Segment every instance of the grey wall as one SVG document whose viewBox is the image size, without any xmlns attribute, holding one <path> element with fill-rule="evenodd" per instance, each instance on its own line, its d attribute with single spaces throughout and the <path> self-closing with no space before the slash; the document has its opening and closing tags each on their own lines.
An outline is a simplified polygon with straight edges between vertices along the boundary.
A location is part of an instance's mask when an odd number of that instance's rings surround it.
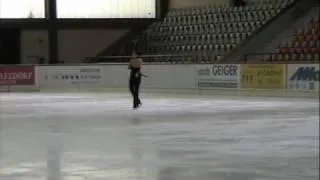
<svg viewBox="0 0 320 180">
<path fill-rule="evenodd" d="M 186 7 L 199 6 L 215 4 L 229 4 L 230 1 L 228 0 L 170 0 L 169 8 L 182 8 Z"/>
<path fill-rule="evenodd" d="M 31 64 L 36 62 L 36 58 L 32 57 L 28 57 L 31 56 L 41 56 L 45 58 L 46 59 L 48 59 L 48 35 L 46 31 L 44 30 L 22 30 L 21 33 L 21 63 L 24 64 Z"/>
<path fill-rule="evenodd" d="M 59 61 L 63 61 L 66 63 L 78 63 L 86 57 L 90 56 L 94 56 L 109 45 L 127 33 L 130 29 L 120 29 L 104 30 L 60 30 L 58 34 L 59 42 Z M 21 37 L 21 62 L 25 64 L 33 63 L 36 59 L 28 56 L 42 56 L 46 59 L 48 59 L 48 35 L 46 31 L 42 30 L 23 30 Z"/>
</svg>

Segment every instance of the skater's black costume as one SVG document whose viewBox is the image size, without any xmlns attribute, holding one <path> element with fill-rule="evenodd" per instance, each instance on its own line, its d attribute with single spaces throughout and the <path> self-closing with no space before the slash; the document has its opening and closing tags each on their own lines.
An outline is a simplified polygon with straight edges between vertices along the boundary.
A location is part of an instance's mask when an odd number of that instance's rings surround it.
<svg viewBox="0 0 320 180">
<path fill-rule="evenodd" d="M 139 97 L 139 91 L 141 80 L 141 75 L 142 77 L 140 65 L 139 67 L 134 67 L 133 68 L 132 63 L 130 63 L 129 68 L 131 70 L 129 84 L 129 88 L 131 93 L 133 97 L 133 108 L 137 108 L 142 104 Z M 136 60 L 137 62 L 137 59 Z"/>
</svg>

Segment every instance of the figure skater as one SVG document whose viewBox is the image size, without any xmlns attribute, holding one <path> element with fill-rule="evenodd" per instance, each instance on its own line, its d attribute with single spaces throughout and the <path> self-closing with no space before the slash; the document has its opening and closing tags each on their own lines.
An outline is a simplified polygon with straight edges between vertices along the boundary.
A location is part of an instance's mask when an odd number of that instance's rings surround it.
<svg viewBox="0 0 320 180">
<path fill-rule="evenodd" d="M 141 73 L 141 69 L 143 61 L 141 57 L 140 59 L 134 51 L 132 54 L 133 58 L 131 59 L 130 60 L 128 67 L 131 71 L 130 75 L 129 84 L 129 88 L 131 93 L 133 97 L 133 108 L 135 109 L 141 106 L 142 105 L 141 101 L 139 97 L 139 92 L 141 81 L 141 77 L 144 75 Z"/>
</svg>

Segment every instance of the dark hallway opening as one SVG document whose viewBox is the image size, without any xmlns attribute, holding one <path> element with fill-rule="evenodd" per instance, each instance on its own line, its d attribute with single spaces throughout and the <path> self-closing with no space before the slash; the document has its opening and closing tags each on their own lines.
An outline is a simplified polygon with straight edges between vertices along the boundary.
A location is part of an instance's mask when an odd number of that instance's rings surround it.
<svg viewBox="0 0 320 180">
<path fill-rule="evenodd" d="M 0 29 L 0 64 L 19 64 L 21 63 L 20 54 L 20 41 L 21 33 L 20 29 L 4 28 L 6 29 Z"/>
</svg>

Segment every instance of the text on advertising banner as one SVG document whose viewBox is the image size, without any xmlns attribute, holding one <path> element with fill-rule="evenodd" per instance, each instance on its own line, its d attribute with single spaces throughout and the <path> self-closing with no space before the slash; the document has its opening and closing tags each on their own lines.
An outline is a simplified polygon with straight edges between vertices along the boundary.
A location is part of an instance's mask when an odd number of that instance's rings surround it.
<svg viewBox="0 0 320 180">
<path fill-rule="evenodd" d="M 278 64 L 245 64 L 241 65 L 241 81 L 240 79 L 241 88 L 258 89 L 283 89 L 284 87 L 284 65 Z"/>
<path fill-rule="evenodd" d="M 17 66 L 13 67 L 7 66 L 2 66 L 4 67 L 0 67 L 0 85 L 35 85 L 35 70 L 34 66 Z"/>
<path fill-rule="evenodd" d="M 293 64 L 286 66 L 288 67 L 287 74 L 287 89 L 292 91 L 305 92 L 319 92 L 319 81 L 320 75 L 319 64 Z"/>
<path fill-rule="evenodd" d="M 216 64 L 212 65 L 196 65 L 196 84 L 198 88 L 238 88 L 239 69 L 239 65 L 229 64 Z"/>
<path fill-rule="evenodd" d="M 103 71 L 101 67 L 97 66 L 41 66 L 39 69 L 38 74 L 39 82 L 40 86 L 80 86 L 95 85 L 99 85 L 103 83 L 102 81 L 104 73 L 101 71 Z"/>
</svg>

